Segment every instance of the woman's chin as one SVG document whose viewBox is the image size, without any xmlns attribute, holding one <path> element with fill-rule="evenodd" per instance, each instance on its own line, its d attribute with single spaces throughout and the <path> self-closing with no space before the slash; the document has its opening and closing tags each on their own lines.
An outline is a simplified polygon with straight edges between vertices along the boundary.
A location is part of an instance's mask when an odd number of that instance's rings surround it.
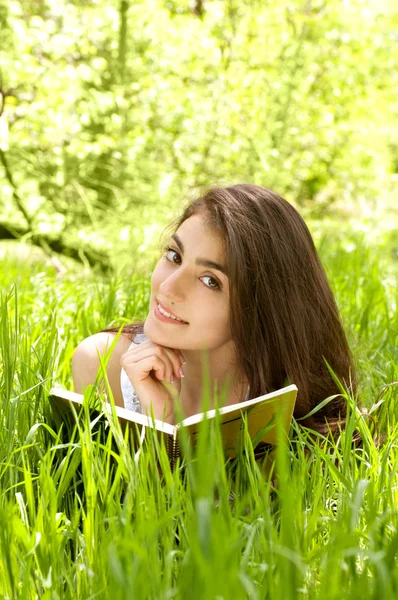
<svg viewBox="0 0 398 600">
<path fill-rule="evenodd" d="M 151 316 L 147 316 L 147 317 L 144 323 L 143 329 L 146 336 L 147 337 L 152 340 L 152 333 L 153 327 L 151 321 L 152 321 Z"/>
<path fill-rule="evenodd" d="M 153 343 L 164 346 L 168 346 L 170 342 L 167 342 L 166 335 L 159 330 L 159 326 L 154 322 L 152 315 L 149 315 L 144 323 L 144 333 L 148 339 L 150 339 Z"/>
<path fill-rule="evenodd" d="M 171 331 L 167 331 L 168 328 L 166 323 L 166 332 L 162 327 L 162 323 L 158 323 L 152 315 L 148 315 L 148 316 L 144 323 L 144 333 L 149 340 L 158 345 L 167 347 L 172 348 L 180 348 L 178 344 L 177 340 L 173 334 L 173 330 L 171 327 Z M 177 333 L 181 326 L 174 326 L 175 333 Z"/>
</svg>

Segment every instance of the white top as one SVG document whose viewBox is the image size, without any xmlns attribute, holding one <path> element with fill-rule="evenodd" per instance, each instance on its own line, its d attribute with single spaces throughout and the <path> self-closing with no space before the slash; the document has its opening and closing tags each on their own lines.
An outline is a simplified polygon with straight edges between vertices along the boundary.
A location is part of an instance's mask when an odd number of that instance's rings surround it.
<svg viewBox="0 0 398 600">
<path fill-rule="evenodd" d="M 122 367 L 121 373 L 121 377 L 120 381 L 122 393 L 124 404 L 126 409 L 141 413 L 142 412 L 140 403 L 137 395 L 132 384 L 127 375 L 124 369 Z M 146 334 L 136 334 L 135 338 L 129 348 L 130 349 L 135 345 L 137 345 L 147 340 Z"/>
<path fill-rule="evenodd" d="M 127 375 L 127 374 L 122 367 L 121 373 L 121 377 L 120 381 L 122 394 L 124 402 L 124 405 L 126 409 L 141 413 L 142 411 L 141 405 L 137 395 L 132 384 Z M 134 345 L 137 345 L 147 340 L 148 339 L 145 334 L 136 334 L 135 339 L 129 347 L 130 350 Z M 250 388 L 248 388 L 246 396 L 245 401 L 249 399 Z"/>
</svg>

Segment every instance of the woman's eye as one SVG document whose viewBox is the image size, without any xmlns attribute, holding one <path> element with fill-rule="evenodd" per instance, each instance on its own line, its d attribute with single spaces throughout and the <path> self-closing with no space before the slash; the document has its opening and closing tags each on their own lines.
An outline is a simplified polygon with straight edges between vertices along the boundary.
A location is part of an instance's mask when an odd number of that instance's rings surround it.
<svg viewBox="0 0 398 600">
<path fill-rule="evenodd" d="M 166 247 L 164 251 L 164 255 L 167 260 L 172 263 L 177 264 L 181 264 L 181 257 L 178 252 L 174 249 L 170 247 Z M 220 290 L 221 286 L 216 279 L 210 276 L 204 276 L 199 278 L 204 282 L 205 286 L 212 290 Z"/>
<path fill-rule="evenodd" d="M 210 289 L 216 290 L 220 289 L 220 286 L 216 279 L 210 276 L 205 276 L 201 278 L 203 279 L 201 280 L 208 280 L 208 284 L 204 281 L 205 285 Z"/>
<path fill-rule="evenodd" d="M 177 251 L 169 247 L 165 249 L 165 256 L 169 261 L 174 263 L 177 264 L 175 259 L 180 260 L 180 257 Z"/>
</svg>

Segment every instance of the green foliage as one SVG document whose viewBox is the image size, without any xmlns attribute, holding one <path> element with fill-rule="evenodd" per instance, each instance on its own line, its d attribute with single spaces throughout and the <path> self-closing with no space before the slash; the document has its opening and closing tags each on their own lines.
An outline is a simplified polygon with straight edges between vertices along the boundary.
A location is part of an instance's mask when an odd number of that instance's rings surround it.
<svg viewBox="0 0 398 600">
<path fill-rule="evenodd" d="M 72 433 L 53 428 L 48 407 L 48 391 L 55 382 L 71 389 L 70 360 L 76 342 L 108 325 L 145 317 L 149 295 L 148 279 L 142 276 L 102 279 L 77 272 L 60 276 L 52 268 L 4 260 L 1 266 L 0 343 L 0 596 L 7 598 L 113 598 L 186 598 L 199 599 L 228 598 L 268 600 L 305 599 L 317 600 L 396 599 L 398 588 L 396 563 L 398 550 L 397 487 L 398 412 L 396 407 L 398 371 L 397 269 L 385 245 L 371 251 L 362 235 L 332 229 L 330 224 L 314 233 L 354 349 L 360 377 L 360 397 L 370 416 L 362 416 L 352 397 L 346 397 L 349 414 L 347 428 L 335 442 L 316 441 L 294 422 L 290 444 L 280 444 L 273 473 L 256 463 L 248 436 L 244 433 L 242 450 L 234 464 L 224 463 L 218 430 L 204 422 L 198 454 L 190 455 L 172 473 L 164 449 L 150 433 L 137 454 L 112 417 L 106 430 L 96 431 L 85 416 Z M 359 431 L 363 442 L 353 447 L 352 434 Z"/>
<path fill-rule="evenodd" d="M 33 1 L 1 0 L 0 88 L 3 112 L 0 118 L 0 174 L 2 219 L 9 224 L 24 223 L 28 231 L 75 240 L 108 250 L 128 244 L 136 248 L 145 242 L 136 223 L 164 222 L 187 191 L 214 182 L 246 181 L 269 186 L 298 204 L 322 213 L 334 206 L 376 200 L 385 194 L 396 159 L 397 34 L 397 12 L 377 3 L 335 0 L 309 3 L 298 0 L 273 1 L 265 3 L 242 0 L 196 2 L 132 0 L 69 2 L 62 0 Z"/>
</svg>

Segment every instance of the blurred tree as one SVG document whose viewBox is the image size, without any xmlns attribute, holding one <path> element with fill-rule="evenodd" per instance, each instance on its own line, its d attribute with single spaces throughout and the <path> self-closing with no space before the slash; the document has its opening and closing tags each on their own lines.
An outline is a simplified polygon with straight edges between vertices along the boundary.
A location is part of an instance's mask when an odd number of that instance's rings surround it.
<svg viewBox="0 0 398 600">
<path fill-rule="evenodd" d="M 129 246 L 145 243 L 139 226 L 167 220 L 181 197 L 188 191 L 213 182 L 249 181 L 273 188 L 300 206 L 310 206 L 315 214 L 322 214 L 343 203 L 378 197 L 394 165 L 394 108 L 397 89 L 397 9 L 387 12 L 375 1 L 270 0 L 267 4 L 256 0 L 214 0 L 204 3 L 185 0 L 72 0 L 0 0 L 0 182 L 1 230 L 29 236 L 46 247 L 75 248 L 77 257 L 91 256 L 90 263 L 105 267 Z"/>
</svg>

